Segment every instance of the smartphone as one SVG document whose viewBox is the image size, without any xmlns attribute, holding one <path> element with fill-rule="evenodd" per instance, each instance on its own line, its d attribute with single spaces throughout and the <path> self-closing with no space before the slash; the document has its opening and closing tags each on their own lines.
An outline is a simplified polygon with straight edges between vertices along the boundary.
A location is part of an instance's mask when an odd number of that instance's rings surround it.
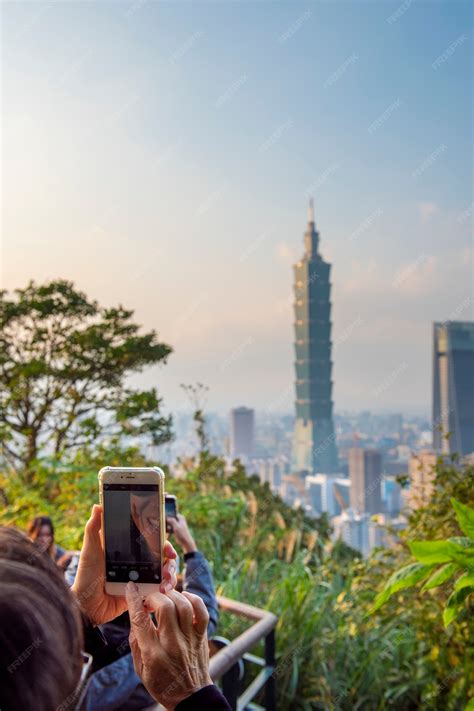
<svg viewBox="0 0 474 711">
<path fill-rule="evenodd" d="M 163 548 L 165 537 L 164 484 L 164 472 L 158 468 L 133 468 L 105 467 L 100 470 L 99 475 L 100 501 L 102 505 L 102 520 L 103 542 L 105 553 L 105 591 L 113 595 L 125 595 L 125 587 L 129 580 L 135 581 L 143 595 L 156 591 L 162 579 Z"/>
<path fill-rule="evenodd" d="M 166 518 L 173 518 L 177 519 L 178 510 L 177 505 L 177 498 L 173 495 L 165 494 L 165 512 Z M 170 534 L 172 531 L 172 527 L 166 522 L 166 531 Z"/>
</svg>

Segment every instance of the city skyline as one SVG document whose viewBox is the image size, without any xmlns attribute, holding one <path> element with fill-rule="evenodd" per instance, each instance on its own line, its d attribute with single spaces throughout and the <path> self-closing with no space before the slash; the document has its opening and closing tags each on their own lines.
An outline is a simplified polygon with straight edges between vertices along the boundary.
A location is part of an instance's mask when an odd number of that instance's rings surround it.
<svg viewBox="0 0 474 711">
<path fill-rule="evenodd" d="M 401 13 L 399 3 L 274 3 L 270 14 L 257 4 L 200 4 L 198 14 L 178 3 L 123 3 L 3 3 L 1 10 L 4 29 L 2 85 L 4 155 L 1 263 L 1 287 L 9 289 L 64 276 L 107 306 L 122 302 L 146 328 L 153 328 L 175 349 L 166 367 L 144 373 L 138 382 L 158 386 L 168 412 L 186 409 L 179 383 L 204 382 L 210 386 L 207 408 L 223 412 L 240 404 L 262 411 L 293 411 L 291 266 L 300 252 L 300 228 L 309 195 L 313 194 L 326 259 L 333 264 L 334 411 L 430 412 L 432 322 L 474 318 L 472 246 L 471 104 L 468 90 L 472 44 L 470 3 L 433 4 L 429 6 L 430 33 L 424 32 L 426 13 L 416 2 Z"/>
</svg>

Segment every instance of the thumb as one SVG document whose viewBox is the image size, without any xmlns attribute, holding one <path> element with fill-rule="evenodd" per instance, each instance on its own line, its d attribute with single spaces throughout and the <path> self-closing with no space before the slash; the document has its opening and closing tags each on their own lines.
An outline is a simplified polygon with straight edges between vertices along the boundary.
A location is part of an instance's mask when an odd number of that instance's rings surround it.
<svg viewBox="0 0 474 711">
<path fill-rule="evenodd" d="M 87 555 L 102 554 L 102 548 L 100 535 L 101 523 L 102 508 L 100 505 L 94 504 L 91 511 L 91 515 L 85 526 L 82 552 Z"/>
</svg>

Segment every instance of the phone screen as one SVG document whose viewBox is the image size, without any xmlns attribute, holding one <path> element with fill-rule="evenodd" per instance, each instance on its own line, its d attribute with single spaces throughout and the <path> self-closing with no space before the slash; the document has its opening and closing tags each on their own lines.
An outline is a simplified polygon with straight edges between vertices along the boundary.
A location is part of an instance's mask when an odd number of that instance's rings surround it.
<svg viewBox="0 0 474 711">
<path fill-rule="evenodd" d="M 168 517 L 177 518 L 176 501 L 174 498 L 171 498 L 167 496 L 165 498 L 165 513 L 166 517 Z"/>
<path fill-rule="evenodd" d="M 131 580 L 138 583 L 161 583 L 161 538 L 160 534 L 161 516 L 158 486 L 153 484 L 103 484 L 106 561 L 106 582 L 127 582 Z"/>
</svg>

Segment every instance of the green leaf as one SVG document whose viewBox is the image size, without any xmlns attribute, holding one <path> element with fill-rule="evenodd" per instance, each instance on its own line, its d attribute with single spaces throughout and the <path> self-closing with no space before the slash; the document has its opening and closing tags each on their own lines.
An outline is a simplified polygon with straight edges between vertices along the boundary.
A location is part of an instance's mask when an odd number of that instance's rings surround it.
<svg viewBox="0 0 474 711">
<path fill-rule="evenodd" d="M 474 711 L 474 698 L 472 698 L 464 709 L 464 711 Z"/>
<path fill-rule="evenodd" d="M 454 498 L 451 498 L 451 502 L 456 514 L 459 526 L 463 532 L 472 540 L 474 541 L 474 509 L 460 502 Z"/>
<path fill-rule="evenodd" d="M 468 586 L 474 586 L 474 573 L 465 573 L 457 580 L 455 584 L 454 589 L 456 591 L 463 589 Z"/>
<path fill-rule="evenodd" d="M 463 568 L 470 572 L 474 572 L 474 547 L 458 551 L 453 555 L 453 559 Z"/>
<path fill-rule="evenodd" d="M 447 563 L 433 573 L 423 586 L 420 592 L 424 592 L 440 586 L 453 576 L 456 571 L 459 570 L 457 563 Z"/>
<path fill-rule="evenodd" d="M 464 607 L 464 603 L 466 599 L 473 590 L 473 588 L 467 587 L 457 591 L 453 591 L 447 601 L 443 614 L 443 620 L 445 627 L 448 627 L 451 622 L 461 613 Z"/>
<path fill-rule="evenodd" d="M 412 555 L 420 562 L 429 565 L 452 562 L 455 558 L 454 556 L 463 550 L 462 546 L 452 541 L 447 540 L 445 541 L 413 541 L 408 543 Z"/>
<path fill-rule="evenodd" d="M 413 586 L 428 576 L 433 569 L 433 565 L 423 565 L 419 563 L 412 563 L 395 572 L 389 579 L 385 585 L 384 589 L 378 594 L 374 602 L 374 605 L 368 613 L 371 614 L 380 608 L 392 595 L 400 590 Z"/>
</svg>

